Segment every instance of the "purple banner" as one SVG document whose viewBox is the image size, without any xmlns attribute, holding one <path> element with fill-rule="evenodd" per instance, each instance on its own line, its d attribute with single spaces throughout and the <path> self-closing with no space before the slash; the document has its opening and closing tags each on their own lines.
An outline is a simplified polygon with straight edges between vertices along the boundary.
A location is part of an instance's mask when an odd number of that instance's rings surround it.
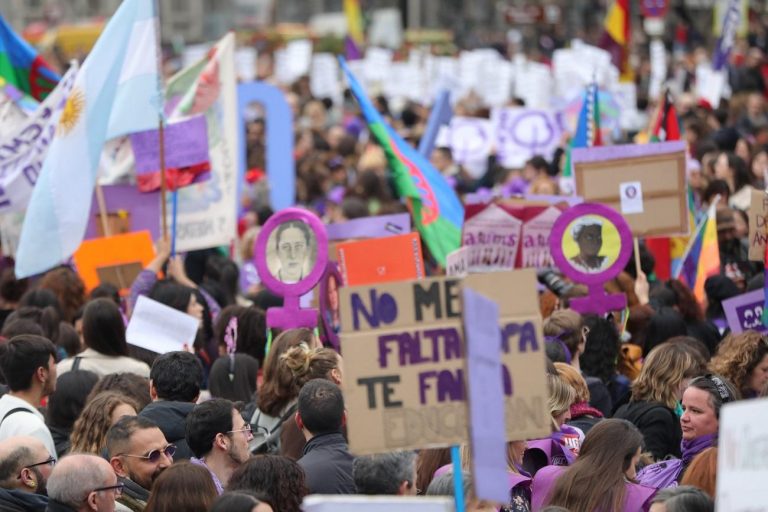
<svg viewBox="0 0 768 512">
<path fill-rule="evenodd" d="M 159 193 L 142 193 L 133 185 L 111 185 L 102 187 L 107 212 L 125 220 L 122 224 L 128 230 L 110 233 L 114 235 L 126 232 L 133 232 L 146 230 L 150 231 L 153 240 L 160 238 L 160 206 Z M 98 204 L 95 193 L 93 197 L 85 235 L 86 240 L 98 238 L 100 222 Z"/>
<path fill-rule="evenodd" d="M 411 231 L 411 226 L 410 213 L 388 215 L 356 219 L 341 223 L 327 225 L 326 228 L 327 235 L 329 240 L 341 240 L 357 238 L 380 238 L 408 233 Z"/>
<path fill-rule="evenodd" d="M 165 161 L 166 168 L 182 168 L 209 161 L 209 151 L 206 119 L 204 115 L 198 115 L 185 120 L 168 124 L 164 129 Z M 159 152 L 159 141 L 158 130 L 149 130 L 129 135 L 135 158 L 136 174 L 142 174 L 160 171 Z"/>
<path fill-rule="evenodd" d="M 768 328 L 762 323 L 762 317 L 764 306 L 764 290 L 760 289 L 723 301 L 722 305 L 725 313 L 728 326 L 733 333 L 738 333 L 748 330 L 755 330 L 759 332 L 768 332 Z"/>
<path fill-rule="evenodd" d="M 725 68 L 731 51 L 734 45 L 739 25 L 741 21 L 741 0 L 729 0 L 725 14 L 723 16 L 723 23 L 721 31 L 721 35 L 713 52 L 712 64 L 714 71 L 719 71 Z"/>
</svg>

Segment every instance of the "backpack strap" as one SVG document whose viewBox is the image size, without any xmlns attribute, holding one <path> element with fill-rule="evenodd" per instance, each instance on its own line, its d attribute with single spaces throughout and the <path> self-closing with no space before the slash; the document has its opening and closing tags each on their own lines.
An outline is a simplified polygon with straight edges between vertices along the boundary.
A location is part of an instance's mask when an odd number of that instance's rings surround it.
<svg viewBox="0 0 768 512">
<path fill-rule="evenodd" d="M 82 359 L 82 357 L 78 356 L 77 355 L 74 359 L 72 366 L 70 371 L 78 371 L 80 366 L 80 363 Z"/>
<path fill-rule="evenodd" d="M 5 420 L 5 419 L 14 414 L 20 412 L 24 412 L 31 413 L 33 412 L 28 409 L 23 407 L 18 407 L 10 410 L 6 413 L 0 421 L 0 426 Z"/>
</svg>

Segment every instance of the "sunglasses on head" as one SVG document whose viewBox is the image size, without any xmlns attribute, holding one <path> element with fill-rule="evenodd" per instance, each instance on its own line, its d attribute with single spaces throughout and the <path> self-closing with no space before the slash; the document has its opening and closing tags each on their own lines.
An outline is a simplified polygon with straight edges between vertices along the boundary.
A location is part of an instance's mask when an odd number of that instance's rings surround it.
<svg viewBox="0 0 768 512">
<path fill-rule="evenodd" d="M 176 451 L 177 447 L 172 444 L 168 444 L 165 448 L 161 449 L 156 449 L 151 451 L 146 455 L 120 454 L 117 456 L 125 456 L 129 457 L 145 459 L 151 463 L 155 463 L 159 461 L 163 452 L 167 457 L 172 459 Z"/>
</svg>

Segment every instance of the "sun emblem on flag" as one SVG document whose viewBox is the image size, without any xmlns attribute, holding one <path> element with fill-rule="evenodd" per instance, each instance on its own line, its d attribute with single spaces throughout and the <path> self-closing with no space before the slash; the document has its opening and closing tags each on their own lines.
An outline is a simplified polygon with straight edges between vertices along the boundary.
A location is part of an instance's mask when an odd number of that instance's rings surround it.
<svg viewBox="0 0 768 512">
<path fill-rule="evenodd" d="M 71 132 L 81 119 L 85 106 L 85 100 L 84 93 L 78 89 L 74 89 L 70 94 L 67 100 L 60 118 L 59 124 L 57 130 L 57 134 L 61 136 L 66 135 Z"/>
</svg>

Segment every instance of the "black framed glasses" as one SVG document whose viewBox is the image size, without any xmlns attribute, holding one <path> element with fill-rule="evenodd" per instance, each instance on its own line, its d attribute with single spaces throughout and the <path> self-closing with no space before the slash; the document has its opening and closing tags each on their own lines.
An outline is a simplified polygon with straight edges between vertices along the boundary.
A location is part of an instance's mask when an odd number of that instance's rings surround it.
<svg viewBox="0 0 768 512">
<path fill-rule="evenodd" d="M 122 494 L 124 488 L 124 484 L 120 483 L 112 486 L 108 486 L 96 488 L 90 492 L 97 492 L 115 490 L 115 497 L 120 497 Z"/>
<path fill-rule="evenodd" d="M 165 448 L 161 449 L 156 449 L 151 451 L 146 455 L 120 454 L 116 456 L 124 456 L 136 458 L 144 459 L 151 463 L 157 463 L 160 459 L 162 454 L 165 454 L 167 457 L 172 459 L 176 451 L 177 447 L 172 444 L 168 444 Z"/>
<path fill-rule="evenodd" d="M 51 466 L 55 465 L 56 461 L 56 457 L 50 456 L 49 458 L 44 461 L 32 464 L 27 465 L 24 467 L 29 468 L 30 468 L 38 466 L 50 464 Z"/>
</svg>

